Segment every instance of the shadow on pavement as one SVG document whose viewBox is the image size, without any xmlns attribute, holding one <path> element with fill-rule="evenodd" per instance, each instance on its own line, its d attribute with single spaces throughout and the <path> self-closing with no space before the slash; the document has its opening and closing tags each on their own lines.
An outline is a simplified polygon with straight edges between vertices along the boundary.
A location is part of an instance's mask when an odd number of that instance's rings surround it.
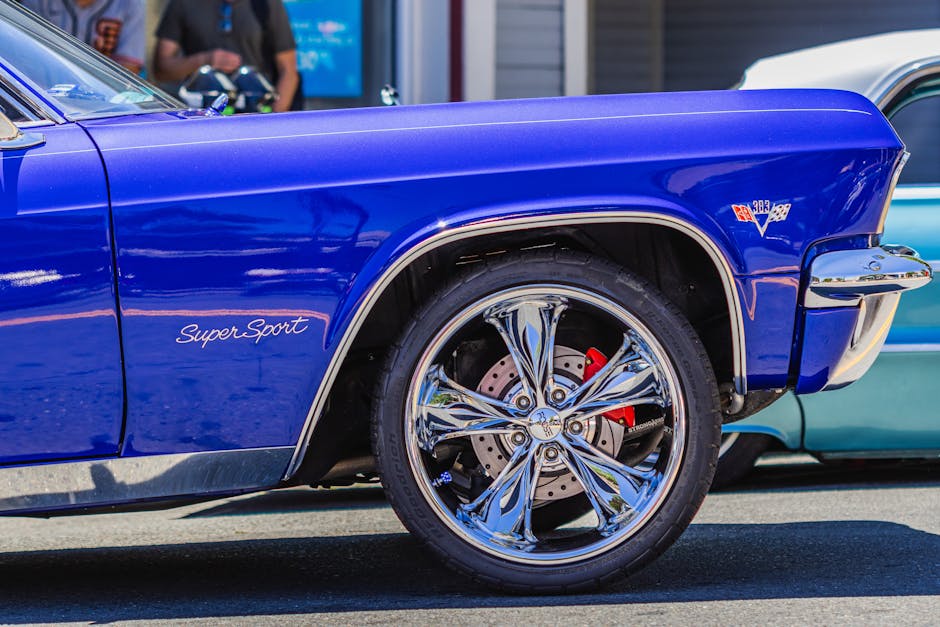
<svg viewBox="0 0 940 627">
<path fill-rule="evenodd" d="M 266 540 L 0 554 L 0 622 L 112 621 L 138 619 L 175 619 L 368 610 L 589 605 L 757 599 L 936 595 L 940 589 L 940 537 L 893 523 L 872 520 L 779 524 L 693 524 L 673 548 L 636 577 L 596 594 L 565 597 L 511 597 L 484 590 L 439 566 L 409 535 L 397 534 Z"/>
<path fill-rule="evenodd" d="M 225 502 L 219 505 L 188 514 L 185 518 L 192 518 L 262 514 L 298 513 L 308 511 L 371 509 L 388 507 L 382 487 L 357 487 L 330 490 L 303 488 L 296 488 L 270 491 L 248 497 Z"/>
<path fill-rule="evenodd" d="M 789 492 L 803 492 L 838 489 L 847 490 L 884 489 L 894 487 L 940 487 L 940 463 L 848 462 L 837 466 L 817 464 L 775 465 L 758 466 L 745 480 L 720 491 L 721 493 L 774 491 Z M 336 510 L 378 509 L 388 507 L 382 488 L 378 486 L 358 487 L 328 490 L 317 490 L 303 487 L 271 491 L 227 501 L 186 515 L 186 518 L 294 513 Z"/>
<path fill-rule="evenodd" d="M 884 489 L 894 487 L 940 487 L 940 463 L 932 461 L 848 460 L 843 462 L 799 464 L 778 464 L 759 465 L 743 480 L 719 491 L 723 493 L 736 492 L 775 491 L 797 492 L 839 489 L 848 490 Z"/>
</svg>

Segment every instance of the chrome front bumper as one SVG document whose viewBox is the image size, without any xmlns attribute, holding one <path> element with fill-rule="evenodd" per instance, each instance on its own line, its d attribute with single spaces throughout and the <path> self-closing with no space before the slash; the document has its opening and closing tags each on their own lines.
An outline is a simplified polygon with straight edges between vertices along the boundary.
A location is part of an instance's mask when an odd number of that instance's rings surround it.
<svg viewBox="0 0 940 627">
<path fill-rule="evenodd" d="M 862 376 L 878 356 L 887 336 L 903 291 L 919 288 L 930 282 L 932 273 L 930 265 L 918 258 L 916 251 L 905 247 L 885 245 L 862 250 L 837 251 L 823 254 L 813 260 L 810 270 L 810 279 L 803 303 L 807 310 L 806 314 L 803 358 L 797 392 L 809 392 L 834 389 L 846 386 Z M 838 332 L 816 338 L 810 328 L 826 329 L 827 325 L 819 322 L 828 316 L 830 330 L 844 325 L 831 323 L 837 318 L 846 319 L 846 307 L 855 312 L 854 327 L 843 339 Z M 838 353 L 820 361 L 821 353 L 829 352 L 817 346 L 808 351 L 807 342 L 835 342 L 830 348 Z M 824 370 L 819 367 L 828 362 Z"/>
<path fill-rule="evenodd" d="M 840 251 L 823 254 L 813 260 L 810 270 L 810 281 L 804 301 L 806 307 L 813 308 L 855 306 L 868 297 L 881 296 L 918 288 L 930 282 L 932 274 L 930 265 L 918 258 L 916 251 L 902 246 L 886 245 L 869 249 Z"/>
</svg>

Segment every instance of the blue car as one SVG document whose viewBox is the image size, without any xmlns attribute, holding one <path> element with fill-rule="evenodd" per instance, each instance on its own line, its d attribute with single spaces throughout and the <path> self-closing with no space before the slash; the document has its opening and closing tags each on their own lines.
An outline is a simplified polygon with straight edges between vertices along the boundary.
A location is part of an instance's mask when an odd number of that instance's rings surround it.
<svg viewBox="0 0 940 627">
<path fill-rule="evenodd" d="M 861 95 L 825 90 L 651 94 L 222 117 L 214 110 L 190 111 L 7 0 L 0 0 L 0 347 L 0 512 L 41 515 L 160 506 L 287 486 L 338 483 L 379 473 L 392 506 L 411 532 L 462 576 L 523 593 L 587 590 L 642 567 L 679 537 L 706 495 L 715 467 L 722 423 L 744 418 L 792 389 L 805 394 L 845 385 L 861 376 L 877 353 L 901 293 L 928 283 L 931 269 L 904 248 L 881 246 L 881 231 L 904 147 L 880 111 Z"/>
<path fill-rule="evenodd" d="M 866 377 L 858 384 L 828 395 L 788 395 L 770 408 L 746 420 L 726 425 L 715 486 L 728 486 L 744 477 L 767 448 L 808 452 L 825 462 L 867 459 L 940 460 L 940 420 L 936 410 L 934 380 L 940 366 L 940 287 L 933 285 L 902 301 L 884 347 Z M 885 227 L 884 241 L 901 241 L 923 254 L 935 268 L 940 262 L 940 138 L 940 29 L 928 29 L 885 34 L 835 43 L 759 60 L 748 69 L 740 86 L 743 90 L 775 87 L 798 88 L 835 88 L 860 93 L 874 102 L 890 120 L 912 156 L 900 175 Z"/>
</svg>

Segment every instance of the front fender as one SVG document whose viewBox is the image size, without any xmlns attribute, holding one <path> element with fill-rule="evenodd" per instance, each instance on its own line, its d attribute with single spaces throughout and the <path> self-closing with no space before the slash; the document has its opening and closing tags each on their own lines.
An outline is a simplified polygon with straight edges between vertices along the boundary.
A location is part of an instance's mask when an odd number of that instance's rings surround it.
<svg viewBox="0 0 940 627">
<path fill-rule="evenodd" d="M 563 210 L 551 203 L 539 203 L 505 206 L 452 215 L 430 224 L 417 224 L 397 235 L 388 238 L 366 264 L 340 308 L 340 312 L 330 330 L 330 343 L 336 346 L 304 426 L 297 451 L 284 478 L 289 478 L 297 471 L 326 400 L 342 364 L 360 329 L 384 291 L 400 273 L 421 256 L 455 240 L 516 231 L 526 231 L 545 227 L 609 223 L 655 224 L 674 229 L 690 237 L 700 245 L 715 265 L 723 286 L 731 320 L 734 382 L 739 394 L 746 392 L 746 347 L 740 295 L 729 259 L 731 249 L 725 239 L 722 245 L 715 241 L 724 239 L 720 234 L 714 238 L 690 218 L 689 211 L 662 201 L 645 199 L 628 209 L 624 199 L 598 198 L 579 198 Z"/>
</svg>

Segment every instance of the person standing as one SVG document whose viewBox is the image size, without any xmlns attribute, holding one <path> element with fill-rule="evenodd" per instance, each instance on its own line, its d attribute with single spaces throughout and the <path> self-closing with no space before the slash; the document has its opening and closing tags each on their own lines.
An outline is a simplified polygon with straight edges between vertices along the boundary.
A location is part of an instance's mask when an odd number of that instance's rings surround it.
<svg viewBox="0 0 940 627">
<path fill-rule="evenodd" d="M 252 66 L 275 84 L 279 96 L 274 106 L 275 112 L 302 108 L 302 96 L 299 92 L 299 77 L 297 69 L 296 46 L 285 6 L 280 0 L 170 0 L 162 16 L 156 32 L 157 40 L 154 65 L 156 78 L 165 81 L 182 81 L 205 64 L 228 74 L 245 65 Z"/>
<path fill-rule="evenodd" d="M 136 74 L 140 74 L 144 66 L 145 12 L 144 0 L 21 0 L 24 6 L 97 50 Z"/>
</svg>

